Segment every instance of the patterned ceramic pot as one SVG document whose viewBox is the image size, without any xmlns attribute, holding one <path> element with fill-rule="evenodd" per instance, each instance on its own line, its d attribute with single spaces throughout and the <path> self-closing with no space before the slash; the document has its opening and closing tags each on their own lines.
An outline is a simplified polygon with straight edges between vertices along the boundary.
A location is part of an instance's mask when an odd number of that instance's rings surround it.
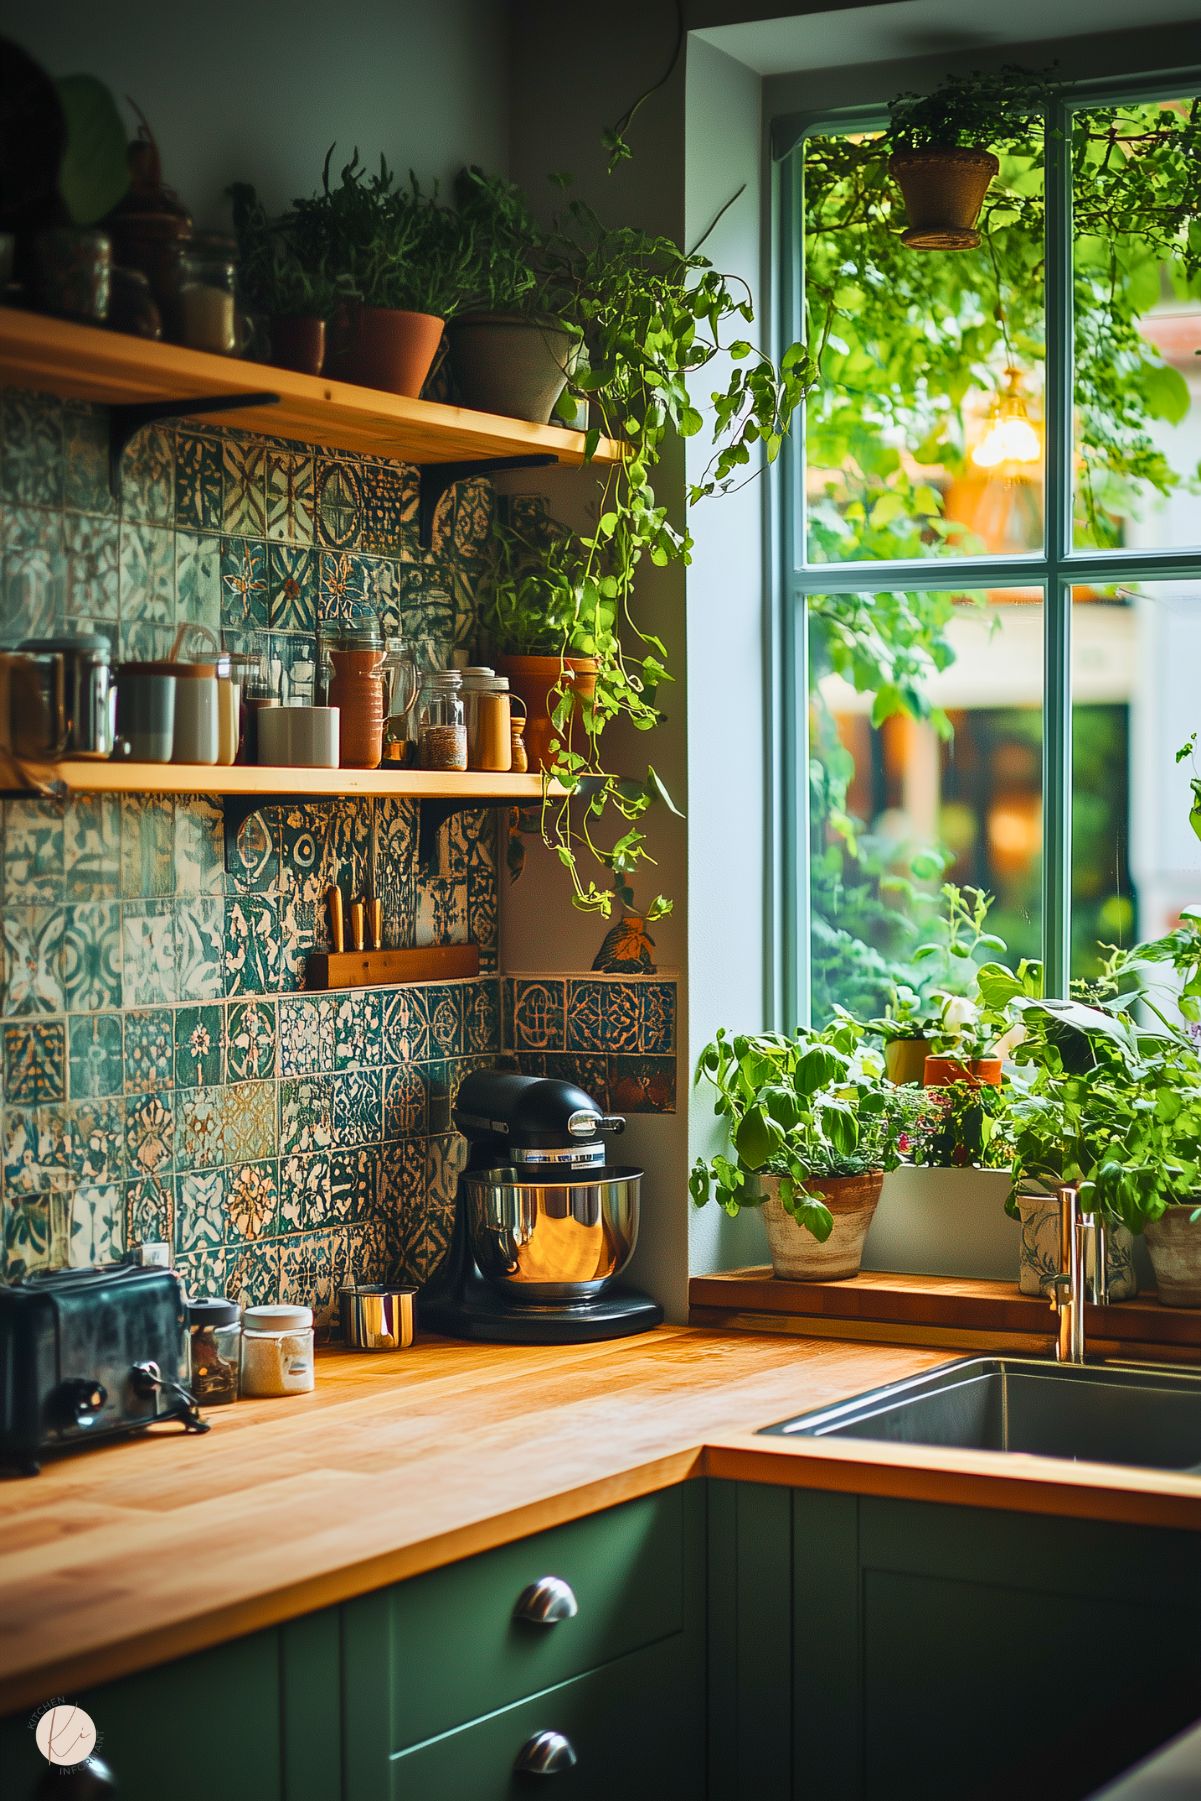
<svg viewBox="0 0 1201 1801">
<path fill-rule="evenodd" d="M 1198 1202 L 1169 1207 L 1160 1220 L 1147 1223 L 1145 1237 L 1155 1274 L 1158 1298 L 1166 1305 L 1201 1309 L 1201 1219 L 1193 1222 Z"/>
<path fill-rule="evenodd" d="M 847 1280 L 859 1273 L 865 1239 L 880 1197 L 884 1179 L 882 1171 L 863 1175 L 810 1181 L 805 1186 L 810 1193 L 821 1197 L 834 1216 L 833 1231 L 823 1244 L 793 1218 L 779 1198 L 780 1177 L 759 1176 L 758 1187 L 768 1196 L 762 1206 L 774 1276 L 788 1280 Z"/>
<path fill-rule="evenodd" d="M 1021 1227 L 1019 1254 L 1019 1289 L 1021 1293 L 1046 1298 L 1049 1293 L 1044 1283 L 1059 1272 L 1059 1203 L 1055 1197 L 1030 1195 L 1018 1199 Z M 1106 1233 L 1109 1301 L 1116 1302 L 1134 1298 L 1138 1292 L 1138 1282 L 1133 1260 L 1134 1239 L 1124 1226 L 1111 1226 Z"/>
</svg>

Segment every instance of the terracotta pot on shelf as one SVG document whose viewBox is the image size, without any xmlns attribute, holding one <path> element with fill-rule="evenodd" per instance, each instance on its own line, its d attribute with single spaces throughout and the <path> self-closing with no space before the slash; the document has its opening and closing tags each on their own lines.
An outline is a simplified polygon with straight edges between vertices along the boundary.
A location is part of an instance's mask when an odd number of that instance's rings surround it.
<svg viewBox="0 0 1201 1801">
<path fill-rule="evenodd" d="M 1201 1217 L 1194 1223 L 1191 1216 L 1201 1207 L 1201 1200 L 1169 1207 L 1161 1219 L 1147 1223 L 1145 1237 L 1155 1275 L 1158 1299 L 1165 1305 L 1201 1309 Z"/>
<path fill-rule="evenodd" d="M 976 224 L 989 187 L 999 170 L 999 160 L 991 151 L 954 147 L 933 147 L 896 151 L 889 158 L 889 170 L 901 190 L 909 223 L 901 242 L 916 250 L 961 250 L 977 248 L 982 240 Z"/>
<path fill-rule="evenodd" d="M 813 1179 L 805 1184 L 807 1191 L 822 1199 L 835 1219 L 830 1237 L 822 1244 L 787 1211 L 779 1197 L 780 1177 L 762 1175 L 756 1178 L 759 1189 L 768 1196 L 761 1208 L 766 1227 L 774 1277 L 786 1280 L 847 1280 L 859 1274 L 866 1235 L 883 1190 L 883 1171 L 838 1178 Z"/>
<path fill-rule="evenodd" d="M 335 379 L 384 390 L 409 398 L 418 398 L 441 344 L 445 321 L 436 316 L 398 309 L 378 308 L 349 303 L 331 324 L 325 371 Z"/>
<path fill-rule="evenodd" d="M 505 654 L 497 658 L 497 672 L 508 677 L 511 691 L 524 702 L 527 714 L 525 741 L 530 769 L 539 770 L 550 767 L 555 759 L 549 747 L 558 737 L 551 718 L 554 692 L 565 670 L 570 674 L 575 695 L 583 701 L 591 701 L 595 695 L 598 665 L 594 657 L 522 656 Z"/>
<path fill-rule="evenodd" d="M 925 1038 L 893 1039 L 884 1046 L 885 1071 L 889 1080 L 897 1085 L 922 1085 L 926 1058 L 929 1054 L 929 1040 Z"/>
<path fill-rule="evenodd" d="M 978 1087 L 983 1086 L 1000 1087 L 1002 1082 L 1003 1060 L 999 1057 L 976 1058 L 965 1061 L 956 1057 L 927 1055 L 923 1070 L 923 1087 L 946 1087 L 958 1082 L 966 1082 Z"/>
<path fill-rule="evenodd" d="M 462 406 L 540 424 L 547 424 L 564 387 L 577 346 L 577 338 L 553 321 L 492 312 L 464 314 L 449 322 L 448 337 L 451 367 Z"/>
<path fill-rule="evenodd" d="M 273 316 L 270 323 L 271 360 L 274 365 L 287 369 L 316 376 L 321 374 L 326 356 L 326 327 L 324 319 L 313 317 L 293 317 Z"/>
</svg>

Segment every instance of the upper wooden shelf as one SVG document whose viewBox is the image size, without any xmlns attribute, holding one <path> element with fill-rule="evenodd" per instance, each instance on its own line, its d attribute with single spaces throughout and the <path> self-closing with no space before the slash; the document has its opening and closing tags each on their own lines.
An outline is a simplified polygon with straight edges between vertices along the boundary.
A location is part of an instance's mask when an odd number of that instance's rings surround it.
<svg viewBox="0 0 1201 1801">
<path fill-rule="evenodd" d="M 221 423 L 251 431 L 423 465 L 468 463 L 530 456 L 573 467 L 584 463 L 584 433 L 399 396 L 376 390 L 8 308 L 0 307 L 0 382 L 115 406 L 168 406 L 179 400 L 181 414 L 199 409 L 205 398 L 221 399 L 254 391 L 279 396 L 276 404 L 250 404 L 221 411 Z M 609 464 L 621 459 L 622 446 L 601 438 L 592 461 Z"/>
<path fill-rule="evenodd" d="M 256 766 L 216 766 L 75 759 L 37 768 L 39 775 L 62 782 L 69 791 L 80 794 L 116 793 L 182 795 L 198 793 L 268 799 L 283 797 L 309 798 L 374 797 L 455 802 L 464 805 L 494 801 L 533 805 L 543 797 L 542 777 L 539 773 L 507 774 L 483 772 L 446 773 L 416 770 L 370 770 Z M 9 785 L 24 788 L 19 776 Z M 557 783 L 551 784 L 552 792 L 563 792 Z"/>
</svg>

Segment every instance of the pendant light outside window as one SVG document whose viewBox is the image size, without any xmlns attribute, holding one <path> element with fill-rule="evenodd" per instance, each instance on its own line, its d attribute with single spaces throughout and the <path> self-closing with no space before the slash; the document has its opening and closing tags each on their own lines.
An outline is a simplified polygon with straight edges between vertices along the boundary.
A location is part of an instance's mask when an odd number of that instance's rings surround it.
<svg viewBox="0 0 1201 1801">
<path fill-rule="evenodd" d="M 1008 475 L 1041 462 L 1043 451 L 1041 434 L 1031 420 L 1019 370 L 1011 365 L 1007 370 L 1005 389 L 994 402 L 984 434 L 970 455 L 977 468 Z"/>
</svg>

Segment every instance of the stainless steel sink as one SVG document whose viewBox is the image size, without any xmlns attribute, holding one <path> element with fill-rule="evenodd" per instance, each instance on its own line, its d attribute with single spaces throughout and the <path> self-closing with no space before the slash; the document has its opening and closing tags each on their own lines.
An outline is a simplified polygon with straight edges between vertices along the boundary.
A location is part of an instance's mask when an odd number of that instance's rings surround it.
<svg viewBox="0 0 1201 1801">
<path fill-rule="evenodd" d="M 980 1356 L 966 1358 L 763 1429 L 775 1435 L 832 1436 L 884 1442 L 1019 1453 L 1201 1474 L 1201 1371 L 1116 1364 L 1068 1365 L 1019 1358 Z"/>
</svg>

